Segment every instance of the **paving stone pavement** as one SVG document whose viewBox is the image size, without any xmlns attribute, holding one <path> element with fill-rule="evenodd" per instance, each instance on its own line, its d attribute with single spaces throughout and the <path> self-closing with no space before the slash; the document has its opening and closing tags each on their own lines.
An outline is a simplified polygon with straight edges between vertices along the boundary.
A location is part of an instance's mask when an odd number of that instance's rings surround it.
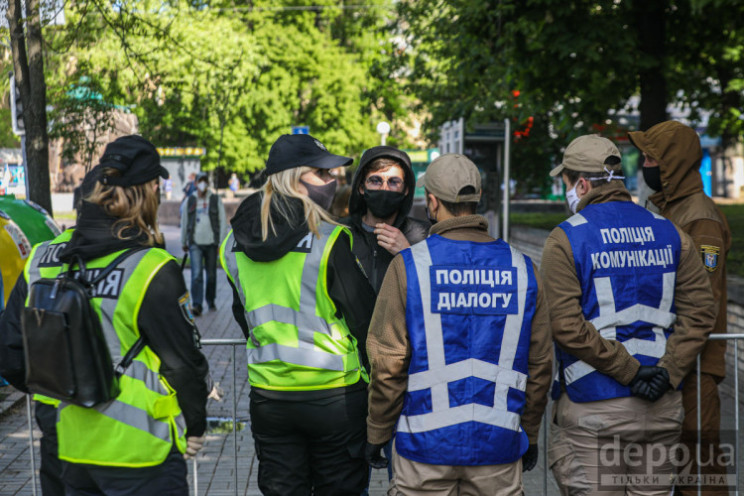
<svg viewBox="0 0 744 496">
<path fill-rule="evenodd" d="M 257 479 L 258 464 L 250 431 L 248 386 L 244 346 L 205 346 L 203 351 L 208 358 L 213 379 L 225 390 L 225 396 L 221 402 L 209 400 L 208 415 L 212 420 L 204 448 L 197 455 L 196 485 L 194 482 L 194 461 L 188 462 L 190 484 L 193 490 L 198 487 L 197 496 L 244 496 L 259 495 Z M 24 396 L 15 392 L 11 401 L 0 401 L 0 443 L 0 496 L 29 496 L 33 495 L 30 466 L 29 434 Z M 204 339 L 243 339 L 242 333 L 232 319 L 231 307 L 232 297 L 223 272 L 218 271 L 217 311 L 206 313 L 195 319 Z M 525 495 L 558 495 L 558 488 L 551 474 L 544 480 L 544 457 L 546 453 L 541 430 L 540 441 L 540 457 L 536 468 L 524 476 Z M 387 490 L 387 473 L 383 470 L 375 470 L 370 485 L 370 496 L 384 496 Z M 732 432 L 734 419 L 733 398 L 723 393 L 723 428 Z M 164 228 L 169 249 L 176 255 L 181 255 L 177 228 Z M 232 432 L 233 401 L 237 410 L 237 448 Z M 34 424 L 35 450 L 38 470 L 38 440 L 40 433 Z M 729 387 L 733 381 L 730 373 L 725 382 Z M 188 268 L 184 276 L 189 281 Z M 37 484 L 37 495 L 41 491 Z M 237 449 L 237 458 L 233 455 Z"/>
</svg>

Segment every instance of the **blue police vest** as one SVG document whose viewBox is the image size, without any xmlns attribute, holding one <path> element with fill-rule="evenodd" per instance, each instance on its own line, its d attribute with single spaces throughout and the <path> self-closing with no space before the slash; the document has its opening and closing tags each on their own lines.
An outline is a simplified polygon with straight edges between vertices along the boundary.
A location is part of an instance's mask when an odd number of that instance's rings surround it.
<svg viewBox="0 0 744 496">
<path fill-rule="evenodd" d="M 677 230 L 670 221 L 631 202 L 610 202 L 590 205 L 558 226 L 564 230 L 572 247 L 577 276 L 582 288 L 581 306 L 585 319 L 593 324 L 603 338 L 620 342 L 643 365 L 655 365 L 665 352 L 667 339 L 676 320 L 674 294 L 681 242 Z M 567 393 L 573 402 L 586 402 L 631 396 L 630 389 L 556 346 L 556 356 Z"/>
<path fill-rule="evenodd" d="M 528 440 L 520 425 L 525 399 L 531 329 L 537 298 L 537 282 L 530 259 L 501 240 L 484 243 L 450 240 L 435 235 L 401 252 L 405 263 L 407 282 L 406 321 L 411 347 L 408 383 L 401 415 L 397 424 L 396 449 L 401 456 L 421 463 L 448 465 L 485 465 L 511 463 L 519 459 L 528 448 Z"/>
</svg>

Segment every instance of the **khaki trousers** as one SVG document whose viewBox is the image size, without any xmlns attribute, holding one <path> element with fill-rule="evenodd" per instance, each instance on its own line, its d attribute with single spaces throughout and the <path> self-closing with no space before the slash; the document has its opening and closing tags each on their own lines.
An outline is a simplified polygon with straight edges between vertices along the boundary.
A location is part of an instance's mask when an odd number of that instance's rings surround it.
<svg viewBox="0 0 744 496">
<path fill-rule="evenodd" d="M 471 466 L 452 466 L 427 464 L 410 460 L 398 455 L 397 450 L 393 449 L 393 467 L 394 475 L 387 496 L 522 496 L 522 464 L 521 459 L 514 463 L 499 465 Z"/>
<path fill-rule="evenodd" d="M 623 496 L 627 495 L 668 496 L 672 489 L 676 463 L 671 448 L 679 443 L 683 413 L 681 393 L 673 390 L 654 403 L 635 397 L 620 398 L 586 403 L 575 403 L 565 394 L 554 404 L 548 453 L 551 469 L 563 495 L 580 496 Z"/>
</svg>

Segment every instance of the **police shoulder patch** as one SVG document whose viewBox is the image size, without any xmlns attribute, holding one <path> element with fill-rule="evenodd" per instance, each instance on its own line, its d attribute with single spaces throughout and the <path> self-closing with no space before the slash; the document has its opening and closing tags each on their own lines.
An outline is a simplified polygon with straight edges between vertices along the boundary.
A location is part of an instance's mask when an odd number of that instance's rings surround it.
<svg viewBox="0 0 744 496">
<path fill-rule="evenodd" d="M 705 269 L 710 272 L 713 272 L 717 269 L 719 261 L 720 247 L 709 245 L 701 245 L 701 251 L 702 259 Z"/>
</svg>

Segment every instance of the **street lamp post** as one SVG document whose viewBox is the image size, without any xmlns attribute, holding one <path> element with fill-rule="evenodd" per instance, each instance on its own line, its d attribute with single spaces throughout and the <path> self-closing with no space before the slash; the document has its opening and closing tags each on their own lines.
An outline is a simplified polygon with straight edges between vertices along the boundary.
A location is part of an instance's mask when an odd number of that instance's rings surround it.
<svg viewBox="0 0 744 496">
<path fill-rule="evenodd" d="M 386 142 L 386 138 L 389 133 L 391 129 L 390 125 L 387 122 L 383 121 L 378 124 L 376 128 L 377 132 L 381 135 L 381 145 L 385 146 Z"/>
</svg>

